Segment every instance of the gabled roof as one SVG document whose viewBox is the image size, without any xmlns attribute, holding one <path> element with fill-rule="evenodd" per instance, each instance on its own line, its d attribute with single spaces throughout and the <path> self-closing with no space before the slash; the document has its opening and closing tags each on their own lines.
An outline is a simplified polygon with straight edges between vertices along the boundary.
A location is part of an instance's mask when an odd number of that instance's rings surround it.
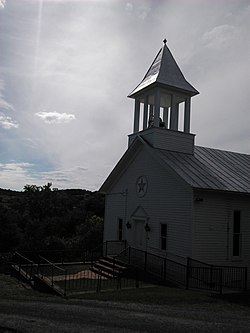
<svg viewBox="0 0 250 333">
<path fill-rule="evenodd" d="M 163 166 L 165 165 L 169 167 L 175 172 L 188 184 L 193 188 L 224 191 L 250 194 L 250 155 L 197 146 L 195 146 L 194 155 L 153 148 L 144 140 L 139 136 L 127 150 L 121 159 L 108 177 L 100 189 L 103 192 L 107 192 L 112 185 L 119 177 L 124 170 L 129 166 L 129 162 L 133 156 L 135 157 L 140 148 L 144 146 L 148 149 L 150 153 L 154 155 Z"/>
<path fill-rule="evenodd" d="M 128 97 L 133 97 L 137 93 L 153 84 L 157 83 L 162 84 L 171 88 L 176 88 L 191 93 L 191 95 L 195 95 L 199 93 L 185 78 L 175 60 L 169 49 L 165 44 L 160 50 L 157 55 L 142 81 L 129 95 Z"/>
</svg>

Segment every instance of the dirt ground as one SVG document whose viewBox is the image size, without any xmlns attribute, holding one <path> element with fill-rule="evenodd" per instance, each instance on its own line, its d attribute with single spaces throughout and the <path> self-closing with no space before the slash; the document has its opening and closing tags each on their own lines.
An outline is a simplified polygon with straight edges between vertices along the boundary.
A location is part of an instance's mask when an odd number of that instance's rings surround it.
<svg viewBox="0 0 250 333">
<path fill-rule="evenodd" d="M 151 332 L 228 332 L 249 332 L 250 328 L 250 311 L 248 307 L 238 307 L 234 310 L 216 306 L 207 307 L 203 309 L 194 305 L 186 307 L 182 306 L 169 306 L 149 305 L 129 303 L 123 303 L 99 301 L 75 300 L 43 300 L 20 300 L 0 299 L 0 332 L 3 333 L 51 333 L 63 333 L 70 332 L 74 333 L 85 332 Z"/>
</svg>

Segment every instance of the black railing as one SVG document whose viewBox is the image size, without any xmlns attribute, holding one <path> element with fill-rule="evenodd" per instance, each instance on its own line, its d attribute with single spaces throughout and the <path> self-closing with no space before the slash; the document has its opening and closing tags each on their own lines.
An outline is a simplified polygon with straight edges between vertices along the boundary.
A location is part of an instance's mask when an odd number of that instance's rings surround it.
<svg viewBox="0 0 250 333">
<path fill-rule="evenodd" d="M 45 280 L 46 277 L 46 281 L 52 288 L 54 285 L 54 284 L 57 280 L 61 280 L 62 277 L 65 282 L 67 271 L 61 267 L 51 262 L 47 259 L 41 256 L 38 258 L 40 259 L 37 270 L 37 274 L 41 279 Z M 65 289 L 64 287 L 63 290 Z"/>
<path fill-rule="evenodd" d="M 103 252 L 105 256 L 110 256 L 117 255 L 122 252 L 122 251 L 126 249 L 127 245 L 127 241 L 125 240 L 123 241 L 111 240 L 109 241 L 105 241 L 103 245 Z"/>
<path fill-rule="evenodd" d="M 123 276 L 122 271 L 118 274 L 114 274 L 108 278 L 102 275 L 102 271 L 94 272 L 90 270 L 89 265 L 84 264 L 72 265 L 71 268 L 64 269 L 65 264 L 62 264 L 62 267 L 51 262 L 43 257 L 39 257 L 39 263 L 37 269 L 37 276 L 45 282 L 49 286 L 62 295 L 67 296 L 74 293 L 94 291 L 98 292 L 106 290 L 112 290 L 128 288 L 137 288 L 141 285 L 136 276 L 131 277 Z M 114 258 L 114 266 L 117 260 Z M 98 253 L 97 248 L 95 253 Z"/>
<path fill-rule="evenodd" d="M 91 260 L 91 251 L 84 250 L 80 249 L 72 249 L 68 250 L 50 250 L 28 251 L 21 251 L 21 254 L 26 257 L 35 262 L 39 262 L 39 257 L 43 257 L 53 263 L 62 264 L 66 262 L 87 262 Z"/>
<path fill-rule="evenodd" d="M 120 253 L 117 257 L 117 259 L 122 261 L 128 264 L 143 270 L 145 274 L 145 278 L 148 278 L 150 276 L 154 277 L 158 281 L 162 281 L 160 282 L 166 281 L 177 282 L 182 285 L 186 286 L 186 266 L 172 260 L 141 250 L 132 247 L 128 247 L 127 249 Z"/>
<path fill-rule="evenodd" d="M 223 288 L 234 289 L 238 289 L 242 290 L 247 288 L 247 267 L 221 266 L 210 265 L 187 257 L 187 264 L 182 264 L 170 259 L 163 257 L 144 251 L 135 248 L 129 247 L 120 253 L 116 258 L 145 272 L 145 277 L 150 274 L 156 278 L 156 283 L 158 279 L 162 282 L 169 281 L 186 287 L 187 288 L 208 290 L 222 293 Z"/>
<path fill-rule="evenodd" d="M 33 280 L 33 277 L 36 272 L 37 266 L 34 262 L 30 260 L 18 252 L 15 252 L 12 258 L 13 267 L 19 274 L 19 279 L 22 275 L 27 281 L 29 281 Z"/>
<path fill-rule="evenodd" d="M 129 288 L 138 288 L 141 284 L 138 279 L 119 276 L 108 278 L 103 276 L 100 270 L 99 274 L 95 273 L 90 270 L 87 270 L 76 273 L 67 272 L 66 284 L 66 288 L 67 296 L 74 293 L 94 291 L 98 292 L 102 291 L 122 289 Z"/>
<path fill-rule="evenodd" d="M 110 241 L 106 241 L 97 246 L 96 248 L 88 250 L 84 249 L 57 250 L 49 250 L 27 251 L 21 251 L 20 254 L 34 262 L 39 262 L 39 257 L 43 257 L 53 263 L 60 264 L 70 262 L 76 262 L 87 263 L 92 262 L 98 260 L 101 256 L 117 255 L 126 248 L 126 241 L 120 241 L 112 240 Z"/>
<path fill-rule="evenodd" d="M 212 265 L 206 263 L 190 258 L 188 258 L 189 266 L 192 269 L 198 268 L 201 269 L 201 268 L 205 269 L 210 273 L 206 274 L 211 277 L 211 283 L 214 283 L 213 279 L 213 275 L 218 274 L 220 274 L 221 286 L 221 288 L 236 289 L 240 289 L 242 290 L 247 289 L 247 267 L 232 266 L 228 266 Z M 219 270 L 221 271 L 221 273 L 214 273 Z"/>
<path fill-rule="evenodd" d="M 59 267 L 54 264 L 49 262 L 44 258 L 42 258 L 44 262 L 39 265 L 39 270 L 38 277 L 41 279 L 51 287 L 62 295 L 69 296 L 75 293 L 82 293 L 91 291 L 98 292 L 108 290 L 113 290 L 129 288 L 138 288 L 140 284 L 136 278 L 131 278 L 119 276 L 108 278 L 102 276 L 100 270 L 99 274 L 92 271 L 86 268 L 82 267 L 82 270 L 76 270 L 72 269 L 70 270 L 66 270 Z"/>
</svg>

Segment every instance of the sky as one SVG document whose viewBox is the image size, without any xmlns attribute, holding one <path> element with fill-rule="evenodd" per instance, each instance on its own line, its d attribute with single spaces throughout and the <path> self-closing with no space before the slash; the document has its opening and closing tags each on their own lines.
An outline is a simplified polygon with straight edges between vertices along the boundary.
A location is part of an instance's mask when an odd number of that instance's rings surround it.
<svg viewBox="0 0 250 333">
<path fill-rule="evenodd" d="M 196 134 L 196 145 L 250 154 L 250 0 L 36 0 L 0 0 L 0 188 L 22 191 L 26 183 L 40 186 L 52 181 L 52 187 L 61 189 L 74 188 L 97 190 L 126 150 L 128 142 L 127 135 L 132 134 L 133 124 L 134 100 L 126 97 L 141 81 L 166 38 L 168 46 L 186 78 L 200 93 L 192 99 L 191 133 Z"/>
</svg>

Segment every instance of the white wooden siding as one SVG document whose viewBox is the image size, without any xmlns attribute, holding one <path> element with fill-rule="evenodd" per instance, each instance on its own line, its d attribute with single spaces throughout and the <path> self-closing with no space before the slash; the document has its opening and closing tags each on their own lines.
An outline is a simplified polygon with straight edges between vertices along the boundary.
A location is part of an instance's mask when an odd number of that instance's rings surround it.
<svg viewBox="0 0 250 333">
<path fill-rule="evenodd" d="M 250 198 L 246 196 L 228 194 L 216 192 L 207 192 L 199 190 L 194 192 L 194 214 L 193 237 L 193 257 L 199 260 L 207 262 L 211 264 L 232 265 L 238 265 L 242 266 L 250 264 Z M 241 210 L 241 216 L 242 248 L 242 258 L 239 260 L 234 260 L 232 256 L 233 214 L 234 210 Z M 196 197 L 204 200 L 195 202 Z"/>
<path fill-rule="evenodd" d="M 137 207 L 141 206 L 145 211 L 149 218 L 147 221 L 151 229 L 148 235 L 149 238 L 147 244 L 150 251 L 159 250 L 160 246 L 160 223 L 166 223 L 168 226 L 168 251 L 174 254 L 182 256 L 191 256 L 192 229 L 192 189 L 178 176 L 170 169 L 163 167 L 149 155 L 144 147 L 143 149 L 129 165 L 125 171 L 111 189 L 106 198 L 106 206 L 104 236 L 104 240 L 116 239 L 117 231 L 113 230 L 117 227 L 117 218 L 124 216 L 124 226 L 128 221 L 132 224 L 132 229 L 125 228 L 125 235 L 128 242 L 132 244 L 134 226 L 134 222 L 131 216 Z M 138 198 L 136 191 L 136 180 L 142 175 L 146 177 L 148 181 L 148 188 L 147 193 L 144 197 Z M 128 190 L 127 203 L 127 210 L 125 205 L 125 197 L 114 193 L 124 192 Z M 127 217 L 125 221 L 125 213 L 127 211 Z"/>
<path fill-rule="evenodd" d="M 140 132 L 139 135 L 140 135 L 155 148 L 165 149 L 170 151 L 187 153 L 192 155 L 194 151 L 194 136 L 193 134 L 172 130 L 160 128 L 150 128 Z M 130 145 L 139 133 L 136 133 L 129 136 L 129 145 Z"/>
</svg>

